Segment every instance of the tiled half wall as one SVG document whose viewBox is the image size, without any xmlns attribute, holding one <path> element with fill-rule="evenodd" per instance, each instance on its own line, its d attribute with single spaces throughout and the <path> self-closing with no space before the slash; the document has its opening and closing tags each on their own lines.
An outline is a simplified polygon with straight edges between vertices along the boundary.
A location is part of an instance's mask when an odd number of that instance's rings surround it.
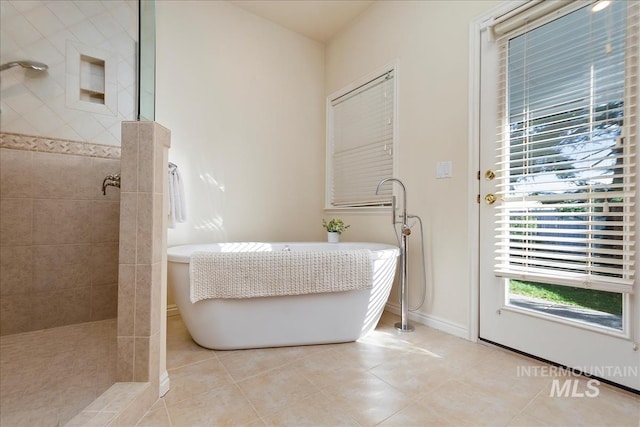
<svg viewBox="0 0 640 427">
<path fill-rule="evenodd" d="M 15 134 L 0 133 L 0 334 L 4 335 L 117 317 L 120 198 L 120 189 L 108 186 L 106 196 L 101 193 L 104 176 L 120 172 L 120 147 Z"/>
</svg>

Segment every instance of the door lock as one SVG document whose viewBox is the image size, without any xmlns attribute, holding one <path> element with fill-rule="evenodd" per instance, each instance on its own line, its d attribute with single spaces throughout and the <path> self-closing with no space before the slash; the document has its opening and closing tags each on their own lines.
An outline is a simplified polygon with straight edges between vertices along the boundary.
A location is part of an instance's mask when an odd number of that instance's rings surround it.
<svg viewBox="0 0 640 427">
<path fill-rule="evenodd" d="M 497 196 L 494 195 L 496 194 L 489 193 L 484 197 L 485 201 L 488 205 L 490 205 L 494 204 L 497 200 Z"/>
<path fill-rule="evenodd" d="M 490 181 L 494 179 L 495 179 L 496 175 L 494 171 L 490 169 L 485 172 L 485 178 Z"/>
</svg>

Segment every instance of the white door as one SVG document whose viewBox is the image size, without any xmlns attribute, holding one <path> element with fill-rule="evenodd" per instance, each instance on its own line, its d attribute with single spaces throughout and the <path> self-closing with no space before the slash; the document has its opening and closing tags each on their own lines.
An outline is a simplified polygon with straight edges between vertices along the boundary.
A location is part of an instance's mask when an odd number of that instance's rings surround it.
<svg viewBox="0 0 640 427">
<path fill-rule="evenodd" d="M 479 176 L 480 230 L 480 338 L 640 391 L 640 292 L 634 272 L 637 261 L 635 228 L 635 142 L 638 125 L 637 103 L 638 69 L 637 25 L 631 28 L 636 37 L 621 34 L 611 22 L 632 22 L 625 17 L 638 13 L 632 2 L 613 2 L 609 9 L 594 13 L 589 6 L 568 14 L 556 11 L 554 17 L 511 33 L 494 42 L 487 29 L 482 31 L 480 62 L 480 172 Z"/>
</svg>

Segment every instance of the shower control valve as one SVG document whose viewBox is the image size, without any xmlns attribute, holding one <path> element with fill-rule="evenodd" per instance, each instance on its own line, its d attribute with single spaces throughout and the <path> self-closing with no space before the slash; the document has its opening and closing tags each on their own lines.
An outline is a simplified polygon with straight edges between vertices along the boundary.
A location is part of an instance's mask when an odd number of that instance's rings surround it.
<svg viewBox="0 0 640 427">
<path fill-rule="evenodd" d="M 411 234 L 411 230 L 408 226 L 404 225 L 403 224 L 402 230 L 402 234 L 406 236 L 409 236 Z"/>
</svg>

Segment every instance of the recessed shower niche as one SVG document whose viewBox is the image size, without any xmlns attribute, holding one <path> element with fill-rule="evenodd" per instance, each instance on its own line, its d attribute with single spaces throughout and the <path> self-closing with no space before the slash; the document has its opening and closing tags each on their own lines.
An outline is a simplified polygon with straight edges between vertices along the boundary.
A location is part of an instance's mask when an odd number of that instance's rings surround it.
<svg viewBox="0 0 640 427">
<path fill-rule="evenodd" d="M 118 88 L 117 84 L 118 56 L 108 51 L 67 40 L 66 51 L 66 105 L 71 108 L 88 112 L 114 116 L 118 116 Z"/>
<path fill-rule="evenodd" d="M 84 55 L 80 55 L 80 82 L 79 93 L 81 101 L 90 102 L 98 104 L 105 104 L 105 61 L 100 59 Z"/>
</svg>

